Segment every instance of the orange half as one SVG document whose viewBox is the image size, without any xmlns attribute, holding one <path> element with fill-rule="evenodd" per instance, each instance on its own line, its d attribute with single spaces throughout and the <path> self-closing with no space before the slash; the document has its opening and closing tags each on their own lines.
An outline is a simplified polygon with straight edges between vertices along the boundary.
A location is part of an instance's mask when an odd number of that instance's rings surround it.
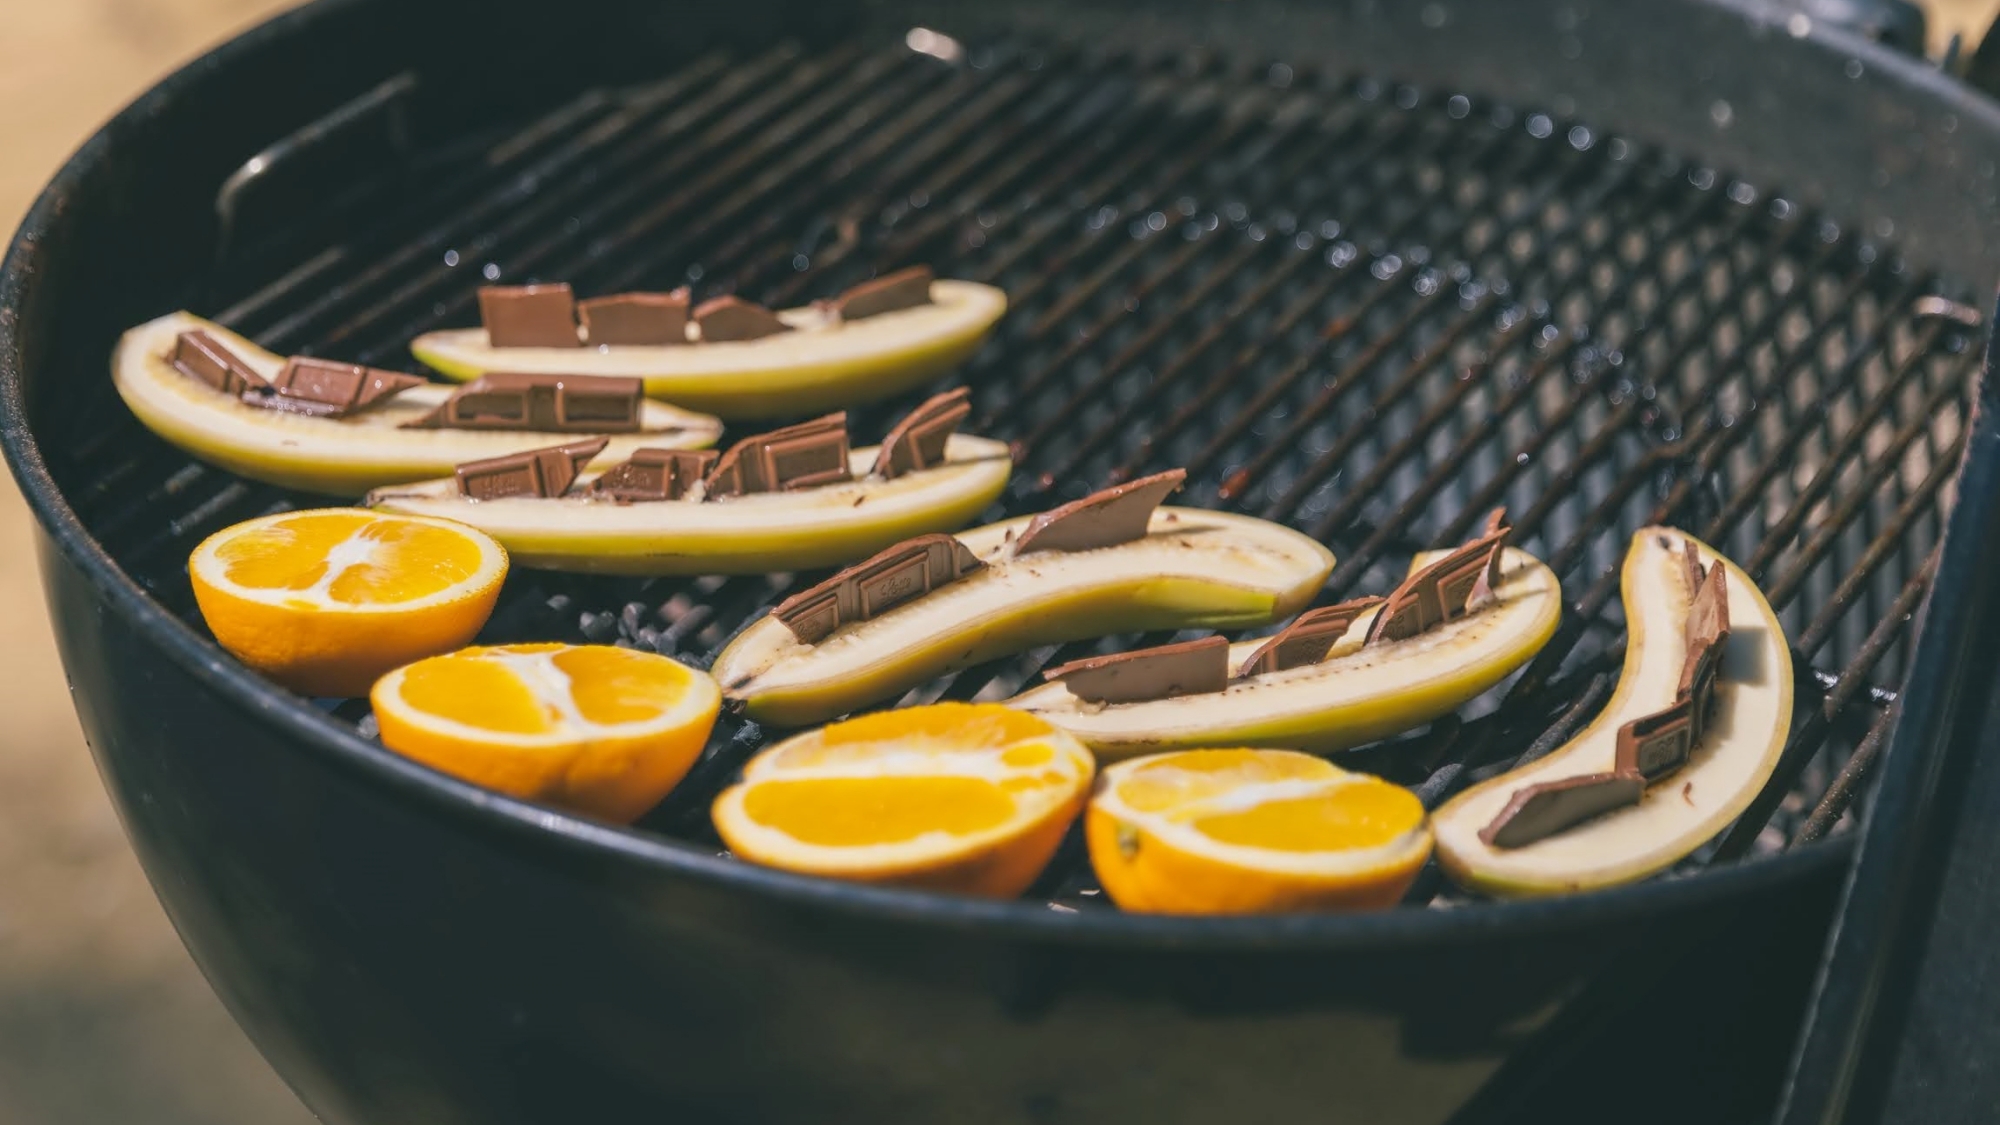
<svg viewBox="0 0 2000 1125">
<path fill-rule="evenodd" d="M 613 821 L 629 822 L 652 808 L 685 776 L 705 745 L 720 708 L 720 692 L 712 678 L 663 656 L 607 646 L 546 644 L 474 647 L 417 662 L 384 675 L 370 695 L 383 744 L 440 771 L 514 796 L 565 807 Z"/>
<path fill-rule="evenodd" d="M 1149 913 L 1240 914 L 1388 907 L 1400 899 L 1431 852 L 1432 836 L 1424 808 L 1413 792 L 1373 777 L 1341 770 L 1320 758 L 1288 750 L 1201 749 L 1141 757 L 1105 769 L 1086 813 L 1086 837 L 1092 864 L 1106 893 L 1124 910 Z"/>
<path fill-rule="evenodd" d="M 736 854 L 750 861 L 805 873 L 998 897 L 1019 896 L 1046 866 L 1084 802 L 1094 767 L 1092 756 L 1075 738 L 1035 716 L 992 704 L 946 703 L 866 715 L 790 738 L 751 760 L 740 783 L 719 795 L 712 810 L 715 827 Z"/>
<path fill-rule="evenodd" d="M 377 677 L 400 664 L 462 646 L 478 632 L 490 614 L 509 566 L 505 550 L 490 536 L 461 524 L 435 518 L 381 515 L 362 509 L 324 509 L 282 513 L 236 524 L 205 539 L 189 557 L 189 575 L 199 609 L 218 642 L 239 659 L 287 687 L 312 696 L 360 696 Z"/>
</svg>

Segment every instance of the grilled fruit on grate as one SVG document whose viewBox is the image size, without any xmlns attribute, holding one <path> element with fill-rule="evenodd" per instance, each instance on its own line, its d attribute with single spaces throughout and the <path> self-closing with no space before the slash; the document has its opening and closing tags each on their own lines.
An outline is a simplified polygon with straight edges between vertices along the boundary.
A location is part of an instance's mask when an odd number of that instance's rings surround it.
<svg viewBox="0 0 2000 1125">
<path fill-rule="evenodd" d="M 755 757 L 744 769 L 742 781 L 717 797 L 711 812 L 719 834 L 737 855 L 752 862 L 809 874 L 1006 898 L 1020 895 L 1045 868 L 1083 804 L 1095 766 L 1088 752 L 1065 733 L 1035 718 L 997 705 L 949 703 L 872 714 L 790 738 Z"/>
<path fill-rule="evenodd" d="M 1431 852 L 1432 841 L 1423 806 L 1414 793 L 1370 776 L 1344 771 L 1321 759 L 1293 751 L 1261 749 L 1205 749 L 1155 755 L 1110 766 L 1099 779 L 1086 814 L 1086 836 L 1091 862 L 1105 891 L 1120 908 L 1140 913 L 1241 914 L 1389 907 L 1402 897 Z"/>
<path fill-rule="evenodd" d="M 205 539 L 189 556 L 189 576 L 200 612 L 219 643 L 245 663 L 302 694 L 325 697 L 362 696 L 378 676 L 403 663 L 469 643 L 491 614 L 507 570 L 507 555 L 500 545 L 476 530 L 442 520 L 380 515 L 356 508 L 285 512 L 240 523 Z"/>
<path fill-rule="evenodd" d="M 1706 545 L 1674 529 L 1648 528 L 1636 533 L 1623 565 L 1621 583 L 1629 639 L 1620 681 L 1607 707 L 1579 735 L 1546 757 L 1475 786 L 1446 804 L 1434 817 L 1441 864 L 1460 883 L 1496 895 L 1550 894 L 1616 885 L 1656 874 L 1690 853 L 1738 817 L 1772 775 L 1787 740 L 1793 701 L 1791 658 L 1778 618 L 1747 575 Z"/>
<path fill-rule="evenodd" d="M 935 676 L 1032 647 L 1120 632 L 1196 626 L 1235 627 L 1270 623 L 1298 609 L 1321 587 L 1334 562 L 1328 550 L 1306 536 L 1263 520 L 1211 511 L 1155 507 L 1185 475 L 1177 470 L 1110 489 L 1034 517 L 1018 518 L 955 535 L 927 536 L 890 549 L 784 602 L 737 637 L 718 657 L 713 670 L 728 697 L 754 719 L 783 726 L 808 725 L 890 697 Z"/>
<path fill-rule="evenodd" d="M 465 476 L 377 490 L 367 500 L 377 510 L 426 514 L 459 520 L 485 530 L 506 545 L 517 564 L 551 569 L 648 575 L 757 573 L 825 567 L 851 562 L 914 535 L 964 526 L 997 498 L 1011 474 L 1011 454 L 1002 442 L 946 432 L 935 423 L 954 423 L 965 411 L 962 392 L 933 398 L 892 431 L 885 447 L 848 448 L 841 416 L 743 440 L 718 462 L 713 455 L 643 450 L 630 462 L 579 477 L 567 491 L 474 499 L 478 484 Z M 798 464 L 809 475 L 797 480 L 757 479 L 754 491 L 741 491 L 745 468 L 771 450 L 774 465 Z M 914 429 L 926 431 L 921 442 L 907 440 Z"/>
<path fill-rule="evenodd" d="M 561 806 L 616 822 L 630 822 L 654 806 L 685 776 L 706 742 L 720 709 L 720 694 L 711 678 L 665 657 L 608 646 L 525 644 L 465 649 L 398 668 L 378 680 L 370 696 L 384 745 L 441 771 L 514 796 Z"/>
<path fill-rule="evenodd" d="M 805 306 L 775 313 L 786 330 L 753 338 L 681 343 L 582 346 L 492 346 L 487 328 L 437 331 L 419 337 L 410 344 L 414 356 L 450 379 L 469 380 L 493 371 L 631 376 L 644 379 L 647 394 L 733 420 L 756 419 L 834 409 L 883 398 L 921 385 L 968 358 L 1007 309 L 1006 295 L 994 287 L 966 281 L 940 280 L 930 283 L 928 302 L 858 318 L 842 317 L 829 306 Z"/>
<path fill-rule="evenodd" d="M 241 475 L 286 487 L 353 497 L 375 487 L 450 474 L 457 463 L 549 444 L 548 430 L 418 426 L 452 399 L 456 389 L 390 373 L 312 361 L 295 361 L 337 376 L 354 375 L 364 386 L 349 404 L 271 392 L 272 383 L 285 380 L 293 365 L 234 333 L 186 313 L 173 313 L 127 331 L 113 356 L 113 381 L 128 407 L 149 429 L 195 456 Z M 564 425 L 569 437 L 609 436 L 603 457 L 618 459 L 643 446 L 691 449 L 712 445 L 722 429 L 716 418 L 641 399 L 633 408 L 628 433 L 592 428 L 587 420 Z M 190 333 L 202 334 L 198 341 L 183 341 Z"/>
<path fill-rule="evenodd" d="M 1499 551 L 1497 581 L 1474 591 L 1465 611 L 1404 639 L 1368 641 L 1388 600 L 1376 598 L 1313 611 L 1276 636 L 1226 646 L 1216 637 L 1204 651 L 1149 650 L 1050 670 L 1050 681 L 1005 701 L 1068 729 L 1106 760 L 1166 748 L 1230 745 L 1337 751 L 1434 721 L 1491 687 L 1539 651 L 1553 634 L 1562 612 L 1557 576 L 1532 556 L 1494 543 L 1486 549 Z M 1411 568 L 1413 577 L 1450 566 L 1479 542 L 1459 551 L 1418 554 Z M 1484 559 L 1465 556 L 1463 563 L 1478 567 Z"/>
</svg>

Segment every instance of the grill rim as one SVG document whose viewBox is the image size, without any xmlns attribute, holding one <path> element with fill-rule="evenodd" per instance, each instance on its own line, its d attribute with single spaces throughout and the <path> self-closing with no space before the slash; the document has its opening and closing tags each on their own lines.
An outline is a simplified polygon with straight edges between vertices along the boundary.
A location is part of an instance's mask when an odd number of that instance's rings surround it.
<svg viewBox="0 0 2000 1125">
<path fill-rule="evenodd" d="M 1201 949 L 1378 947 L 1382 942 L 1442 945 L 1629 920 L 1758 890 L 1847 863 L 1858 833 L 1829 836 L 1771 856 L 1747 857 L 1723 868 L 1604 890 L 1535 900 L 1488 902 L 1465 908 L 1231 918 L 1145 916 L 1109 911 L 1065 915 L 1033 901 L 988 901 L 797 875 L 711 854 L 669 837 L 592 822 L 475 787 L 418 765 L 366 740 L 310 703 L 265 682 L 148 595 L 89 534 L 53 480 L 29 428 L 21 327 L 52 243 L 58 243 L 67 198 L 99 169 L 120 134 L 144 128 L 155 109 L 276 41 L 312 34 L 312 26 L 366 5 L 372 0 L 317 0 L 241 33 L 187 64 L 135 99 L 79 147 L 40 194 L 0 262 L 0 428 L 0 446 L 38 523 L 43 574 L 59 561 L 76 568 L 102 602 L 132 625 L 139 635 L 229 703 L 283 734 L 288 750 L 322 755 L 352 776 L 398 799 L 413 800 L 464 828 L 553 844 L 578 857 L 615 861 L 791 902 L 902 922 L 978 928 L 984 934 L 1070 942 Z M 1866 53 L 1879 72 L 1935 98 L 1945 94 L 1926 87 L 1935 74 L 1887 50 L 1835 32 L 1824 43 L 1829 49 Z M 1746 14 L 1756 6 L 1742 0 L 1690 0 L 1696 6 Z"/>
</svg>

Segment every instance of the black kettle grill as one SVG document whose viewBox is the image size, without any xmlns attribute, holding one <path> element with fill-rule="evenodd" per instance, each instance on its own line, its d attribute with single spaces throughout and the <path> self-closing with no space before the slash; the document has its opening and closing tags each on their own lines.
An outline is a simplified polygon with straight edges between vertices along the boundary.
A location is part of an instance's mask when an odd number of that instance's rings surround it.
<svg viewBox="0 0 2000 1125">
<path fill-rule="evenodd" d="M 1786 1100 L 1787 1120 L 1970 1120 L 1995 1080 L 1951 1071 L 1939 1041 L 1977 1050 L 1997 1024 L 1967 963 L 1990 905 L 1977 752 L 1994 726 L 1996 425 L 1976 378 L 2000 246 L 2000 108 L 1914 61 L 1796 11 L 1731 0 L 1143 4 L 1124 0 L 690 4 L 323 0 L 228 43 L 143 96 L 77 152 L 26 219 L 0 275 L 0 438 L 37 516 L 49 602 L 87 737 L 146 869 L 202 969 L 275 1066 L 328 1122 L 1759 1121 Z M 1324 600 L 1388 588 L 1409 552 L 1458 540 L 1495 504 L 1563 579 L 1568 612 L 1556 642 L 1517 680 L 1448 721 L 1346 760 L 1413 786 L 1431 803 L 1561 738 L 1602 704 L 1623 646 L 1613 564 L 1633 527 L 1670 521 L 1720 545 L 1757 577 L 1782 615 L 1800 670 L 1798 722 L 1777 778 L 1742 821 L 1665 878 L 1610 892 L 1510 905 L 1468 899 L 1431 874 L 1402 908 L 1374 915 L 1202 920 L 1123 916 L 1102 900 L 1074 841 L 1025 900 L 991 903 L 798 878 L 732 861 L 708 828 L 706 804 L 766 735 L 730 718 L 683 787 L 631 831 L 480 792 L 383 751 L 361 702 L 293 698 L 235 664 L 201 632 L 183 566 L 195 541 L 234 520 L 316 502 L 196 463 L 144 432 L 112 393 L 106 359 L 121 328 L 183 306 L 278 349 L 406 368 L 411 335 L 471 319 L 475 288 L 490 281 L 571 280 L 585 293 L 679 284 L 789 304 L 912 262 L 1006 287 L 1014 309 L 966 369 L 979 430 L 1014 440 L 1020 464 L 1001 511 L 1031 511 L 1126 476 L 1185 464 L 1191 501 L 1287 521 L 1340 556 Z M 649 581 L 516 573 L 485 638 L 616 641 L 704 663 L 734 631 L 819 575 Z M 971 668 L 910 698 L 992 698 L 1091 644 Z M 879 430 L 903 401 L 858 410 L 857 427 Z"/>
</svg>

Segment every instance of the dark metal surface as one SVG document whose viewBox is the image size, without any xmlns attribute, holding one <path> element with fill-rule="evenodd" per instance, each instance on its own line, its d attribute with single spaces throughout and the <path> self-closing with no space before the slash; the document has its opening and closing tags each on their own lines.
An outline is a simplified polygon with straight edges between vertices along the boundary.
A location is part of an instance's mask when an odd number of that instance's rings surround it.
<svg viewBox="0 0 2000 1125">
<path fill-rule="evenodd" d="M 45 568 L 84 723 L 147 867 L 205 969 L 285 1074 L 331 1119 L 560 1120 L 559 1090 L 606 1114 L 683 1111 L 697 1120 L 937 1120 L 971 1104 L 998 1120 L 1350 1107 L 1371 1120 L 1470 1119 L 1578 1098 L 1576 1043 L 1601 1034 L 1631 1048 L 1586 1066 L 1607 1089 L 1692 1051 L 1716 1077 L 1640 1111 L 1729 1119 L 1761 1103 L 1842 854 L 1837 840 L 1695 872 L 1839 832 L 1901 683 L 1908 619 L 1928 585 L 1958 452 L 1973 328 L 1913 311 L 1956 254 L 1902 255 L 1805 205 L 1597 124 L 1620 113 L 1532 101 L 1560 74 L 1467 54 L 1486 86 L 1383 81 L 1406 13 L 1349 12 L 1342 39 L 1311 18 L 1252 52 L 1183 52 L 1146 22 L 1088 42 L 1117 6 L 1079 10 L 1061 35 L 975 34 L 994 10 L 785 27 L 782 43 L 729 26 L 641 24 L 609 55 L 567 55 L 506 15 L 470 24 L 456 3 L 398 6 L 395 37 L 359 2 L 323 5 L 193 68 L 88 146 L 41 204 L 9 260 L 0 343 L 0 433 L 51 538 Z M 357 704 L 307 708 L 247 676 L 197 635 L 181 562 L 203 534 L 305 499 L 203 468 L 143 433 L 111 394 L 102 361 L 118 328 L 189 300 L 274 347 L 398 366 L 411 333 L 465 320 L 484 280 L 570 279 L 585 293 L 682 282 L 784 304 L 917 260 L 1007 287 L 1015 310 L 968 370 L 979 429 L 1018 441 L 1024 457 L 1004 507 L 1028 511 L 1152 469 L 1188 465 L 1191 499 L 1281 519 L 1328 540 L 1342 560 L 1323 598 L 1388 588 L 1408 551 L 1460 539 L 1491 504 L 1508 503 L 1522 543 L 1557 568 L 1572 606 L 1556 643 L 1506 692 L 1415 738 L 1352 757 L 1439 800 L 1585 718 L 1622 644 L 1614 566 L 1632 527 L 1677 522 L 1736 556 L 1767 589 L 1801 655 L 1801 725 L 1766 801 L 1681 878 L 1570 901 L 1399 910 L 1379 917 L 1201 921 L 1123 918 L 1101 903 L 1073 846 L 1026 903 L 976 903 L 800 880 L 718 859 L 705 803 L 762 738 L 731 720 L 688 782 L 633 833 L 601 828 L 471 790 L 380 752 Z M 365 215 L 312 204 L 370 186 L 371 168 L 301 192 L 288 223 L 215 272 L 203 191 L 283 131 L 406 69 L 445 98 L 410 107 L 424 157 Z M 652 583 L 519 573 L 487 637 L 614 640 L 705 662 L 734 629 L 815 575 Z M 1067 646 L 963 673 L 912 698 L 989 698 L 1092 646 Z M 1935 251 L 1961 208 L 1956 185 L 1929 183 L 1899 233 Z M 226 91 L 268 72 L 291 73 L 285 104 L 215 116 Z M 1919 105 L 1924 82 L 1878 75 L 1840 88 L 1848 102 Z M 1733 14 L 1669 4 L 1643 21 L 1685 36 Z M 2000 137 L 1971 116 L 1937 159 L 1975 160 Z M 1724 1036 L 1683 1033 L 1727 1004 L 1754 1010 Z M 1787 36 L 1780 71 L 1840 60 Z M 1457 38 L 1488 16 L 1452 11 L 1423 33 Z M 858 412 L 863 434 L 892 418 L 900 402 Z M 1559 13 L 1507 4 L 1524 27 Z M 1271 10 L 1248 4 L 1238 39 Z M 1713 971 L 1727 937 L 1737 973 Z"/>
</svg>

